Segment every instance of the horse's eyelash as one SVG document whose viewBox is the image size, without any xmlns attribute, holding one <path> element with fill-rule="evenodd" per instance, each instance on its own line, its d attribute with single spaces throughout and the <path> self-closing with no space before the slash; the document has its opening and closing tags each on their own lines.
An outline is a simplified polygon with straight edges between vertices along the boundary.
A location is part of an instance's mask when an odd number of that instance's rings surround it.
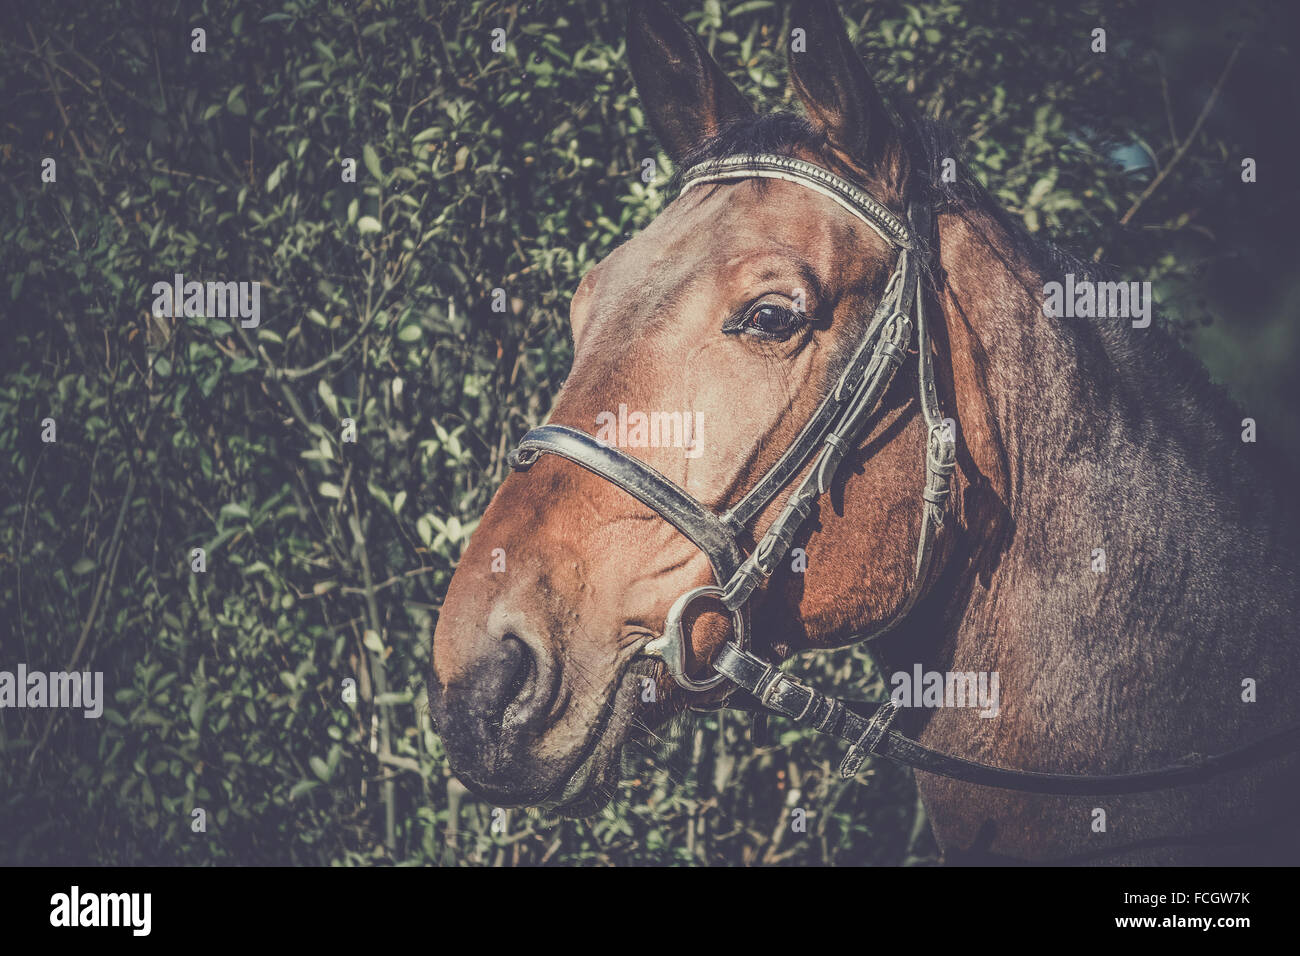
<svg viewBox="0 0 1300 956">
<path fill-rule="evenodd" d="M 761 303 L 763 296 L 750 301 L 724 322 L 722 329 L 723 334 L 737 333 L 742 331 L 746 320 Z"/>
<path fill-rule="evenodd" d="M 736 334 L 747 332 L 757 338 L 763 339 L 780 340 L 783 336 L 765 332 L 759 329 L 746 327 L 746 322 L 756 309 L 766 306 L 784 311 L 794 318 L 791 324 L 791 335 L 796 326 L 805 320 L 804 313 L 777 303 L 765 302 L 762 297 L 754 300 L 725 322 L 721 330 L 725 334 Z"/>
</svg>

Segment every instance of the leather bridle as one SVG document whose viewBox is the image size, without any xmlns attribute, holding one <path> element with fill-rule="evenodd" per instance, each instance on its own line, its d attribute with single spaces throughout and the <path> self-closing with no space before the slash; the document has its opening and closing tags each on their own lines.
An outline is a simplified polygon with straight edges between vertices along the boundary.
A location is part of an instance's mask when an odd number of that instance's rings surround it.
<svg viewBox="0 0 1300 956">
<path fill-rule="evenodd" d="M 509 457 L 511 468 L 524 472 L 545 453 L 568 459 L 632 495 L 678 529 L 708 557 L 717 583 L 685 591 L 669 609 L 661 636 L 647 643 L 641 653 L 661 658 L 674 681 L 689 692 L 705 692 L 724 682 L 749 694 L 761 711 L 782 715 L 851 744 L 839 769 L 845 778 L 855 775 L 868 754 L 885 756 L 918 769 L 980 784 L 1041 793 L 1086 794 L 1137 792 L 1197 781 L 1228 769 L 1294 749 L 1300 742 L 1300 724 L 1227 754 L 1195 759 L 1159 770 L 1115 775 L 1046 774 L 994 767 L 933 751 L 889 727 L 901 708 L 891 700 L 867 705 L 871 713 L 800 683 L 749 649 L 746 607 L 754 592 L 788 554 L 793 540 L 861 433 L 906 355 L 916 331 L 919 403 L 927 430 L 922 522 L 909 592 L 890 624 L 860 639 L 872 640 L 888 632 L 909 613 L 925 587 L 955 468 L 955 438 L 945 426 L 938 401 L 923 305 L 923 278 L 931 222 L 929 206 L 915 200 L 908 206 L 906 223 L 858 186 L 808 161 L 771 154 L 743 154 L 707 161 L 685 172 L 681 193 L 704 184 L 759 178 L 778 179 L 798 184 L 831 199 L 865 223 L 896 251 L 895 268 L 857 347 L 832 388 L 784 454 L 737 503 L 720 516 L 654 468 L 587 433 L 567 426 L 546 424 L 530 430 Z M 687 674 L 687 644 L 681 621 L 689 607 L 702 598 L 714 598 L 731 612 L 734 634 L 711 663 L 714 674 L 700 681 Z M 750 523 L 812 462 L 748 557 L 739 542 Z"/>
<path fill-rule="evenodd" d="M 834 475 L 907 353 L 914 322 L 918 332 L 921 404 L 929 430 L 928 473 L 923 524 L 916 555 L 914 581 L 900 618 L 916 600 L 928 569 L 956 456 L 950 434 L 945 437 L 937 400 L 919 289 L 924 246 L 919 238 L 928 231 L 928 208 L 914 203 L 909 210 L 910 228 L 861 189 L 821 168 L 799 159 L 772 155 L 740 155 L 707 162 L 686 172 L 681 193 L 703 184 L 747 178 L 776 178 L 798 183 L 836 200 L 897 249 L 897 262 L 880 301 L 856 349 L 831 390 L 779 460 L 725 513 L 718 515 L 652 467 L 582 431 L 561 425 L 543 425 L 528 432 L 509 460 L 515 470 L 525 470 L 544 452 L 567 458 L 625 490 L 672 524 L 708 556 L 718 583 L 685 592 L 669 610 L 662 636 L 649 644 L 643 652 L 662 658 L 675 681 L 690 692 L 708 691 L 729 677 L 724 671 L 698 682 L 687 675 L 682 616 L 696 600 L 712 596 L 732 612 L 735 635 L 731 643 L 738 653 L 747 654 L 747 629 L 741 612 L 760 583 L 772 575 L 817 499 L 828 490 Z M 752 522 L 816 455 L 817 459 L 748 557 L 743 557 L 739 539 Z"/>
</svg>

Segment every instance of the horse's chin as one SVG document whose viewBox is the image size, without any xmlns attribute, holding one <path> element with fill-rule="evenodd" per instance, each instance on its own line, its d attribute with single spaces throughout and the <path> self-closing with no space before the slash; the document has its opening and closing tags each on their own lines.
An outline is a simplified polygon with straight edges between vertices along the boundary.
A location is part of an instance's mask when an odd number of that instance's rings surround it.
<svg viewBox="0 0 1300 956">
<path fill-rule="evenodd" d="M 637 659 L 629 665 L 622 676 L 612 698 L 603 709 L 604 719 L 585 748 L 586 755 L 551 799 L 543 803 L 542 808 L 568 818 L 580 818 L 593 815 L 609 803 L 617 790 L 622 762 L 622 752 L 629 739 L 633 716 L 638 705 L 642 678 L 651 676 L 655 672 L 656 662 Z"/>
<path fill-rule="evenodd" d="M 616 745 L 612 754 L 595 752 L 585 760 L 568 780 L 555 800 L 547 808 L 563 817 L 575 819 L 591 816 L 598 812 L 611 801 L 617 788 L 622 746 Z"/>
</svg>

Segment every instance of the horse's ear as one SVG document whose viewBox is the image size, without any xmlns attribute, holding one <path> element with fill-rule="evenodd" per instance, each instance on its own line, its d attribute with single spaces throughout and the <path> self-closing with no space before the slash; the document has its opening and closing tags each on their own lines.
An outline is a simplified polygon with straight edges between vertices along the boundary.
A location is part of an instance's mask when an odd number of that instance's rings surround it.
<svg viewBox="0 0 1300 956">
<path fill-rule="evenodd" d="M 666 5 L 658 0 L 646 0 L 631 4 L 628 25 L 628 51 L 631 70 L 647 116 L 661 144 L 673 160 L 677 161 L 688 151 L 719 131 L 728 121 L 752 115 L 753 110 L 709 54 L 693 31 Z"/>
<path fill-rule="evenodd" d="M 826 137 L 842 162 L 901 189 L 906 170 L 900 133 L 847 34 L 842 17 L 833 0 L 812 0 L 797 7 L 791 19 L 792 28 L 805 30 L 803 50 L 792 45 L 788 54 L 791 80 L 813 123 Z"/>
</svg>

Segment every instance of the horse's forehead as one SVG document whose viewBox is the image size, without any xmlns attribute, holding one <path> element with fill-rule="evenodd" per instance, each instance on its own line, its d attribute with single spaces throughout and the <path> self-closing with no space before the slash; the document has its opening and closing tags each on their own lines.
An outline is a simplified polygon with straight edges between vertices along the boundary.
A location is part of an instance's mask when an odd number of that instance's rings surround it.
<svg viewBox="0 0 1300 956">
<path fill-rule="evenodd" d="M 844 248 L 852 248 L 859 239 L 858 224 L 831 201 L 796 184 L 772 180 L 748 180 L 716 187 L 696 187 L 674 202 L 644 230 L 615 251 L 594 270 L 597 308 L 621 311 L 630 303 L 648 301 L 658 289 L 661 295 L 674 295 L 686 285 L 721 286 L 745 281 L 747 273 L 741 264 L 785 257 L 827 276 L 836 268 Z"/>
</svg>

